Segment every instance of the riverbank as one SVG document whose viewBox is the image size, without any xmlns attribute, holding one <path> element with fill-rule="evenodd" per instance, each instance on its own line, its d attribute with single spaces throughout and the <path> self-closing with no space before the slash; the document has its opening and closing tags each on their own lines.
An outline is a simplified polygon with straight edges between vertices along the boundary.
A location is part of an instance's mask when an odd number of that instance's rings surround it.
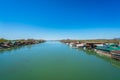
<svg viewBox="0 0 120 80">
<path fill-rule="evenodd" d="M 110 39 L 112 40 L 108 40 L 104 39 L 106 40 L 61 40 L 61 42 L 66 44 L 70 46 L 71 47 L 77 48 L 81 48 L 85 49 L 85 48 L 94 50 L 95 52 L 101 55 L 107 56 L 114 59 L 119 60 L 120 60 L 120 41 L 118 40 Z"/>
<path fill-rule="evenodd" d="M 4 39 L 0 39 L 0 50 L 11 48 L 16 47 L 28 45 L 35 44 L 37 44 L 45 42 L 45 40 L 40 40 L 30 39 L 24 40 L 26 39 L 18 40 L 10 40 Z"/>
</svg>

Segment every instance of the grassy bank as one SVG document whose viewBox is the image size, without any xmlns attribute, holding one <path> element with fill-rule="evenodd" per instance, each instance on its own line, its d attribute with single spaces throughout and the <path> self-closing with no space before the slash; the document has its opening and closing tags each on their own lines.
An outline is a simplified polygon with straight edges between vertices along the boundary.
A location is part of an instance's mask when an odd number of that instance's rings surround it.
<svg viewBox="0 0 120 80">
<path fill-rule="evenodd" d="M 68 43 L 73 42 L 86 43 L 115 43 L 119 44 L 120 42 L 120 40 L 112 39 L 97 39 L 85 40 L 73 40 L 68 39 L 64 40 L 60 40 L 61 42 Z"/>
</svg>

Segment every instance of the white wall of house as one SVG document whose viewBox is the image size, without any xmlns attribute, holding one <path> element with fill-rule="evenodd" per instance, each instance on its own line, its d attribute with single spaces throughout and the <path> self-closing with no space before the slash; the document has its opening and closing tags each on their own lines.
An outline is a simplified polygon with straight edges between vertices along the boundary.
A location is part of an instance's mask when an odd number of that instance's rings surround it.
<svg viewBox="0 0 120 80">
<path fill-rule="evenodd" d="M 105 46 L 102 44 L 94 44 L 97 46 Z"/>
<path fill-rule="evenodd" d="M 85 45 L 82 43 L 80 44 L 76 44 L 76 47 L 81 47 Z"/>
</svg>

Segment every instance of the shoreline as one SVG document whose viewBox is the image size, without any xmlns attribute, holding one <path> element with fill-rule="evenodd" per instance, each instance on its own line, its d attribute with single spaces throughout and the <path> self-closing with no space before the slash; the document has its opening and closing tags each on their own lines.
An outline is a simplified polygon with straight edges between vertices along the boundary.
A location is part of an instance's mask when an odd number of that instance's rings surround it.
<svg viewBox="0 0 120 80">
<path fill-rule="evenodd" d="M 37 44 L 45 42 L 45 40 L 36 40 L 32 39 L 28 39 L 26 40 L 4 40 L 0 41 L 0 50 L 8 49 L 11 48 L 23 46 L 28 45 Z"/>
<path fill-rule="evenodd" d="M 80 49 L 78 48 L 87 49 L 85 48 L 92 50 L 93 48 L 94 52 L 95 52 L 100 55 L 102 55 L 115 59 L 120 61 L 120 41 L 114 40 L 61 40 L 60 42 L 64 43 L 69 46 L 72 47 L 76 48 Z"/>
</svg>

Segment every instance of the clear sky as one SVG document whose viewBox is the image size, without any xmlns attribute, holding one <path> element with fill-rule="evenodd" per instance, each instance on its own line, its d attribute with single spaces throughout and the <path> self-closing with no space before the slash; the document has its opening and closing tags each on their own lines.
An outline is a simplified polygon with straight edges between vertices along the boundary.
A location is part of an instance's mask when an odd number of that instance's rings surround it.
<svg viewBox="0 0 120 80">
<path fill-rule="evenodd" d="M 41 39 L 68 39 L 66 38 L 75 39 L 94 39 L 113 38 L 120 37 L 120 0 L 0 0 L 0 37 L 10 39 L 30 38 Z"/>
</svg>

